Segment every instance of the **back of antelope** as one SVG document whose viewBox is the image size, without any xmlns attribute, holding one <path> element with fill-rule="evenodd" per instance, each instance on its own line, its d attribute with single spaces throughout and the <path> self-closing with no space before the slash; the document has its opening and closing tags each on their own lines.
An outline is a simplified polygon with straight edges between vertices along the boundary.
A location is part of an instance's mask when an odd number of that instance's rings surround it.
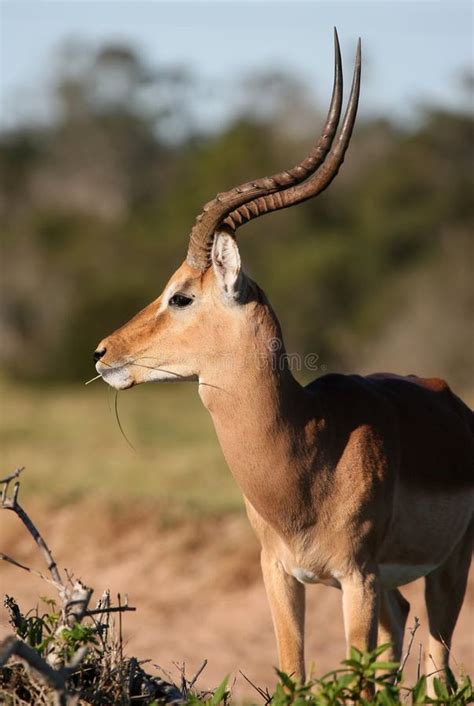
<svg viewBox="0 0 474 706">
<path fill-rule="evenodd" d="M 122 390 L 145 381 L 197 380 L 200 397 L 211 414 L 225 458 L 243 494 L 249 518 L 262 545 L 262 571 L 273 618 L 281 669 L 304 680 L 304 653 L 305 584 L 321 582 L 342 590 L 342 605 L 347 645 L 370 651 L 378 643 L 392 642 L 392 658 L 399 661 L 409 605 L 397 588 L 424 575 L 430 635 L 428 671 L 447 670 L 452 635 L 463 600 L 472 551 L 474 447 L 474 415 L 443 380 L 380 374 L 365 377 L 327 374 L 303 388 L 289 371 L 279 323 L 262 289 L 244 273 L 234 233 L 240 225 L 263 214 L 299 203 L 320 193 L 331 183 L 344 159 L 356 117 L 360 83 L 360 42 L 358 47 L 350 98 L 337 136 L 342 104 L 342 73 L 340 51 L 336 33 L 334 89 L 328 114 L 321 136 L 309 155 L 293 169 L 249 182 L 221 194 L 205 206 L 192 229 L 185 261 L 170 279 L 161 295 L 123 326 L 101 342 L 95 352 L 96 368 L 106 382 Z"/>
</svg>

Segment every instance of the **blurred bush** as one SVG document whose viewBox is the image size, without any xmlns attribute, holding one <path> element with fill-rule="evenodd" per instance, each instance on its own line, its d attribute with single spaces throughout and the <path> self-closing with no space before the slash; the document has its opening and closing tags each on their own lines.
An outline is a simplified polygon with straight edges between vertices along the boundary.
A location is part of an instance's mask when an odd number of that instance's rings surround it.
<svg viewBox="0 0 474 706">
<path fill-rule="evenodd" d="M 0 164 L 3 176 L 0 197 L 3 239 L 0 323 L 0 362 L 10 376 L 42 380 L 84 379 L 92 375 L 91 354 L 98 341 L 156 296 L 184 256 L 188 232 L 203 203 L 219 191 L 246 180 L 290 166 L 305 154 L 315 136 L 307 132 L 307 116 L 312 116 L 313 133 L 318 131 L 322 115 L 310 107 L 299 84 L 288 76 L 260 75 L 247 88 L 247 106 L 231 123 L 209 135 L 198 131 L 192 117 L 193 92 L 199 90 L 199 79 L 182 70 L 152 69 L 127 46 L 106 46 L 94 54 L 70 46 L 64 49 L 51 98 L 56 111 L 49 124 L 28 124 L 0 134 Z M 255 221 L 239 233 L 246 268 L 266 290 L 280 316 L 290 350 L 318 353 L 323 369 L 364 370 L 376 366 L 397 371 L 444 375 L 462 388 L 470 385 L 474 297 L 472 283 L 472 242 L 473 120 L 465 113 L 425 107 L 416 124 L 401 126 L 379 119 L 359 121 L 346 162 L 336 183 L 317 200 Z"/>
</svg>

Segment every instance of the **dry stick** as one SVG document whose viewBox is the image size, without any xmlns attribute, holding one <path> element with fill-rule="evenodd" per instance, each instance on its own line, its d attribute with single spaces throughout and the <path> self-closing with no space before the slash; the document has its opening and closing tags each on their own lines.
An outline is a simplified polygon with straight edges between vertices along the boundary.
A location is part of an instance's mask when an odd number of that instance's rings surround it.
<svg viewBox="0 0 474 706">
<path fill-rule="evenodd" d="M 120 688 L 121 698 L 121 703 L 125 702 L 124 686 L 123 671 L 123 643 L 122 620 L 122 612 L 120 609 L 119 612 L 119 671 Z M 121 600 L 121 595 L 120 593 L 117 594 L 118 606 L 120 608 L 122 607 Z"/>
<path fill-rule="evenodd" d="M 14 479 L 18 477 L 24 469 L 25 467 L 24 466 L 16 469 L 13 473 L 6 477 L 2 479 L 0 479 L 0 484 L 4 484 L 4 487 L 2 491 L 2 495 L 1 499 L 3 503 L 4 498 L 5 499 L 8 488 L 9 483 Z"/>
<path fill-rule="evenodd" d="M 0 668 L 9 660 L 11 656 L 16 656 L 21 659 L 43 676 L 47 683 L 55 690 L 58 704 L 67 704 L 66 685 L 67 680 L 74 672 L 87 654 L 88 648 L 84 646 L 77 651 L 67 666 L 58 669 L 54 669 L 43 659 L 39 653 L 22 640 L 13 636 L 9 636 L 0 643 Z"/>
<path fill-rule="evenodd" d="M 186 666 L 184 660 L 181 665 L 177 662 L 173 661 L 173 664 L 180 674 L 180 689 L 183 694 L 187 694 L 187 681 L 185 676 L 185 672 Z"/>
<path fill-rule="evenodd" d="M 170 672 L 156 663 L 153 663 L 153 666 L 158 670 L 168 679 L 170 683 L 173 683 L 173 678 Z M 145 663 L 145 661 L 143 661 L 140 663 Z M 151 660 L 146 660 L 146 661 L 150 661 Z M 176 667 L 176 665 L 174 662 L 173 665 L 174 663 Z"/>
<path fill-rule="evenodd" d="M 101 640 L 104 651 L 106 652 L 110 626 L 110 618 L 106 608 L 110 608 L 110 590 L 105 590 L 97 602 L 96 607 L 97 610 L 105 610 L 105 621 L 97 620 L 92 616 L 92 620 L 97 627 L 100 640 Z"/>
<path fill-rule="evenodd" d="M 451 648 L 447 643 L 441 634 L 439 634 L 439 638 L 441 642 L 448 652 L 449 656 L 449 659 L 455 663 L 456 668 L 459 668 L 459 665 L 455 657 L 451 652 Z"/>
<path fill-rule="evenodd" d="M 420 641 L 419 646 L 419 651 L 417 669 L 417 681 L 419 681 L 421 672 L 422 651 L 422 644 Z"/>
<path fill-rule="evenodd" d="M 48 683 L 55 689 L 64 689 L 64 676 L 60 670 L 53 669 L 41 656 L 37 651 L 32 648 L 25 642 L 13 636 L 8 636 L 0 645 L 0 666 L 2 666 L 14 655 L 25 661 L 32 667 L 43 675 Z"/>
<path fill-rule="evenodd" d="M 24 565 L 7 555 L 0 552 L 0 559 L 31 573 L 54 585 L 60 593 L 63 603 L 63 623 L 58 630 L 62 631 L 67 626 L 71 628 L 86 616 L 105 613 L 118 612 L 120 623 L 120 648 L 121 670 L 123 659 L 123 647 L 121 613 L 127 611 L 135 611 L 134 607 L 128 606 L 128 597 L 122 606 L 119 593 L 119 606 L 111 608 L 108 604 L 109 599 L 107 594 L 106 608 L 99 604 L 96 609 L 89 610 L 88 607 L 93 590 L 85 586 L 78 579 L 73 583 L 72 577 L 66 572 L 67 577 L 72 586 L 72 591 L 63 583 L 57 565 L 47 544 L 28 515 L 18 502 L 19 481 L 15 482 L 12 497 L 7 497 L 10 482 L 18 477 L 24 468 L 18 468 L 11 474 L 0 480 L 3 485 L 0 501 L 0 509 L 12 510 L 21 520 L 34 539 L 46 560 L 47 566 L 53 578 L 48 578 L 41 573 Z M 55 668 L 24 642 L 16 637 L 10 636 L 0 644 L 0 667 L 14 654 L 22 659 L 44 676 L 46 680 L 57 692 L 56 696 L 58 704 L 66 704 L 68 700 L 66 689 L 66 680 L 77 669 L 87 652 L 87 647 L 83 647 L 78 650 L 67 665 Z M 57 658 L 53 651 L 47 659 L 54 662 Z"/>
<path fill-rule="evenodd" d="M 122 612 L 123 611 L 119 610 L 119 643 L 120 665 L 122 668 L 123 658 L 123 643 L 122 620 Z M 117 595 L 119 609 L 123 608 L 122 607 L 121 600 L 121 595 L 119 592 Z"/>
<path fill-rule="evenodd" d="M 6 481 L 6 486 L 2 494 L 0 509 L 12 510 L 18 516 L 34 539 L 41 551 L 46 561 L 48 570 L 51 574 L 54 581 L 61 586 L 65 588 L 56 563 L 51 552 L 42 536 L 29 517 L 18 502 L 19 487 L 20 485 L 19 481 L 15 482 L 12 498 L 6 497 L 6 488 L 11 479 Z"/>
<path fill-rule="evenodd" d="M 271 695 L 266 691 L 254 683 L 253 683 L 240 669 L 239 672 L 244 678 L 259 694 L 265 701 L 265 705 L 269 703 L 271 699 Z"/>
<path fill-rule="evenodd" d="M 85 616 L 91 616 L 103 614 L 109 615 L 110 613 L 119 612 L 121 613 L 129 611 L 136 611 L 136 607 L 126 605 L 116 606 L 116 607 L 89 609 L 85 611 Z"/>
<path fill-rule="evenodd" d="M 429 652 L 428 657 L 431 661 L 432 662 L 434 667 L 434 671 L 430 672 L 425 676 L 429 677 L 433 676 L 437 674 L 443 674 L 445 670 L 441 668 L 438 668 L 431 653 L 430 654 Z"/>
<path fill-rule="evenodd" d="M 188 690 L 192 689 L 192 688 L 203 671 L 207 665 L 209 660 L 205 659 L 204 660 L 201 666 L 198 670 L 195 675 L 189 683 L 189 684 L 187 688 Z"/>
<path fill-rule="evenodd" d="M 406 664 L 406 663 L 410 654 L 414 639 L 416 633 L 420 626 L 419 618 L 415 616 L 414 620 L 414 624 L 413 628 L 410 628 L 410 638 L 406 652 L 399 667 L 397 671 L 397 677 L 395 681 L 396 684 L 404 669 Z"/>
<path fill-rule="evenodd" d="M 3 560 L 36 576 L 49 583 L 55 587 L 58 591 L 62 591 L 62 586 L 46 576 L 39 571 L 27 566 L 22 564 L 16 560 L 9 556 L 1 552 L 0 553 L 0 560 Z"/>
</svg>

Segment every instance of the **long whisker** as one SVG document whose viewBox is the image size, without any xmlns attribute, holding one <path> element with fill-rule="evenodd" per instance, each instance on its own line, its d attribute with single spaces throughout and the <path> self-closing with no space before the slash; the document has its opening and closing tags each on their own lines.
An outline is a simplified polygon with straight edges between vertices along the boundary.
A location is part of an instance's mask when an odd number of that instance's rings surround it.
<svg viewBox="0 0 474 706">
<path fill-rule="evenodd" d="M 163 368 L 150 365 L 146 365 L 142 363 L 137 362 L 140 358 L 133 361 L 128 361 L 127 364 L 133 366 L 164 373 L 175 376 L 177 378 L 187 380 L 189 379 L 185 376 L 176 372 Z M 198 381 L 198 386 L 207 386 L 230 394 L 222 387 L 201 381 Z M 104 361 L 102 361 L 103 364 L 108 365 L 108 367 L 114 367 Z M 143 359 L 147 359 L 151 357 L 147 356 L 142 358 Z"/>
<path fill-rule="evenodd" d="M 174 375 L 179 378 L 183 378 L 187 380 L 186 376 L 180 374 L 173 371 L 169 371 L 169 370 L 153 366 L 145 365 L 141 363 L 137 363 L 136 361 L 132 361 L 128 364 L 151 370 L 167 373 L 167 374 Z M 224 388 L 208 383 L 203 382 L 198 380 L 198 386 L 208 386 L 222 391 L 227 392 Z"/>
<path fill-rule="evenodd" d="M 121 433 L 123 437 L 131 449 L 136 452 L 136 449 L 130 441 L 124 431 L 119 417 L 118 410 L 118 390 L 116 390 L 115 393 L 114 406 L 115 416 Z"/>
<path fill-rule="evenodd" d="M 228 392 L 228 391 L 221 387 L 213 384 L 207 383 L 202 381 L 198 381 L 198 386 L 207 386 L 225 392 L 225 393 L 230 395 L 231 393 Z"/>
<path fill-rule="evenodd" d="M 130 362 L 127 364 L 143 368 L 160 372 L 163 372 L 167 374 L 173 375 L 179 378 L 181 378 L 188 379 L 184 375 L 165 369 L 153 366 L 146 365 L 134 362 Z"/>
<path fill-rule="evenodd" d="M 107 386 L 107 404 L 109 413 L 112 414 L 111 399 L 111 395 L 113 394 L 114 390 L 109 386 Z"/>
</svg>

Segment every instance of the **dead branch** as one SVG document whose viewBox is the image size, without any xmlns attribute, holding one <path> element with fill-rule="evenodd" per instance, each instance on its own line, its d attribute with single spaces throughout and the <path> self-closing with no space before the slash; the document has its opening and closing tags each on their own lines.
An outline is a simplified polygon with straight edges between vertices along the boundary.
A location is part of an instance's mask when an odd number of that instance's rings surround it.
<svg viewBox="0 0 474 706">
<path fill-rule="evenodd" d="M 107 615 L 111 613 L 123 612 L 130 611 L 136 611 L 136 608 L 131 606 L 126 605 L 116 606 L 107 608 L 103 608 L 89 609 L 85 611 L 84 616 L 91 616 L 104 614 Z"/>
<path fill-rule="evenodd" d="M 0 560 L 3 560 L 36 576 L 49 583 L 55 587 L 58 591 L 62 591 L 62 586 L 50 578 L 46 576 L 41 572 L 37 570 L 27 566 L 19 562 L 8 555 L 0 552 Z"/>
<path fill-rule="evenodd" d="M 64 597 L 62 613 L 62 619 L 55 632 L 55 637 L 60 638 L 62 633 L 66 630 L 71 629 L 77 624 L 81 622 L 87 610 L 91 596 L 93 591 L 78 580 L 73 585 L 71 590 L 66 589 Z M 51 643 L 51 648 L 46 656 L 46 660 L 49 665 L 55 668 L 61 669 L 63 664 L 63 650 L 60 639 L 56 639 Z"/>
<path fill-rule="evenodd" d="M 410 628 L 410 639 L 407 648 L 406 652 L 397 671 L 397 682 L 404 669 L 412 648 L 413 643 L 415 635 L 420 626 L 419 618 L 415 616 L 414 620 L 414 624 L 412 628 Z"/>
<path fill-rule="evenodd" d="M 196 673 L 187 686 L 187 689 L 190 691 L 197 681 L 199 677 L 207 665 L 209 660 L 205 659 L 200 667 Z"/>
<path fill-rule="evenodd" d="M 5 486 L 2 490 L 2 495 L 1 500 L 3 501 L 4 497 L 4 493 L 7 494 L 8 490 L 8 486 L 11 481 L 19 477 L 19 476 L 25 467 L 19 467 L 12 473 L 8 476 L 0 480 L 0 484 Z"/>
<path fill-rule="evenodd" d="M 67 679 L 75 672 L 87 653 L 88 647 L 81 647 L 75 654 L 67 665 L 59 669 L 55 669 L 48 664 L 39 653 L 22 640 L 13 636 L 9 636 L 0 643 L 0 667 L 3 667 L 12 656 L 16 656 L 40 674 L 47 684 L 55 691 L 56 699 L 58 706 L 66 706 L 68 702 L 68 695 L 66 685 Z"/>
<path fill-rule="evenodd" d="M 80 580 L 76 580 L 69 595 L 64 607 L 64 621 L 71 629 L 76 623 L 80 623 L 86 613 L 93 591 L 93 589 L 83 585 Z"/>
<path fill-rule="evenodd" d="M 265 690 L 257 685 L 253 682 L 240 669 L 239 672 L 244 678 L 250 686 L 252 686 L 255 690 L 264 700 L 264 705 L 266 706 L 271 702 L 272 696 L 267 689 Z"/>
<path fill-rule="evenodd" d="M 51 578 L 0 552 L 0 559 L 42 578 L 55 586 L 60 596 L 61 614 L 54 617 L 54 635 L 48 627 L 48 638 L 41 654 L 20 637 L 10 636 L 0 643 L 0 667 L 13 657 L 25 663 L 28 683 L 34 685 L 36 695 L 43 691 L 52 690 L 56 706 L 72 706 L 77 703 L 78 693 L 74 695 L 68 679 L 74 674 L 78 676 L 81 693 L 87 693 L 87 688 L 100 689 L 120 688 L 121 698 L 126 699 L 133 692 L 132 698 L 142 695 L 165 697 L 168 702 L 183 702 L 183 695 L 175 685 L 146 674 L 135 658 L 125 659 L 123 654 L 122 613 L 137 610 L 128 604 L 128 596 L 117 595 L 118 605 L 111 607 L 110 592 L 104 592 L 94 608 L 89 607 L 93 591 L 65 569 L 65 580 L 62 579 L 52 553 L 38 530 L 18 501 L 20 483 L 17 479 L 22 469 L 18 469 L 1 480 L 0 509 L 11 510 L 20 518 L 45 558 Z M 89 618 L 94 625 L 95 632 L 102 642 L 103 651 L 97 655 L 96 648 L 92 648 L 92 657 L 78 675 L 78 669 L 88 651 L 86 644 L 75 650 L 68 663 L 65 656 L 75 640 L 70 631 L 85 619 Z M 10 611 L 12 626 L 21 636 L 28 625 L 28 618 L 24 618 L 14 600 L 7 597 L 6 604 Z M 119 617 L 119 636 L 117 644 L 111 645 L 108 641 L 111 613 L 117 613 Z M 29 667 L 37 674 L 36 680 L 28 671 Z M 193 684 L 202 671 L 202 667 L 193 679 Z M 44 701 L 50 703 L 51 696 L 46 696 Z M 15 671 L 15 659 L 11 667 Z M 13 489 L 9 491 L 13 481 Z"/>
<path fill-rule="evenodd" d="M 18 502 L 18 498 L 20 483 L 17 479 L 14 485 L 13 494 L 9 498 L 8 491 L 10 482 L 19 476 L 24 468 L 19 468 L 1 481 L 4 485 L 1 496 L 0 509 L 12 510 L 21 520 L 33 538 L 40 549 L 46 561 L 47 567 L 55 583 L 65 588 L 56 563 L 48 546 L 38 530 L 28 515 Z"/>
</svg>

